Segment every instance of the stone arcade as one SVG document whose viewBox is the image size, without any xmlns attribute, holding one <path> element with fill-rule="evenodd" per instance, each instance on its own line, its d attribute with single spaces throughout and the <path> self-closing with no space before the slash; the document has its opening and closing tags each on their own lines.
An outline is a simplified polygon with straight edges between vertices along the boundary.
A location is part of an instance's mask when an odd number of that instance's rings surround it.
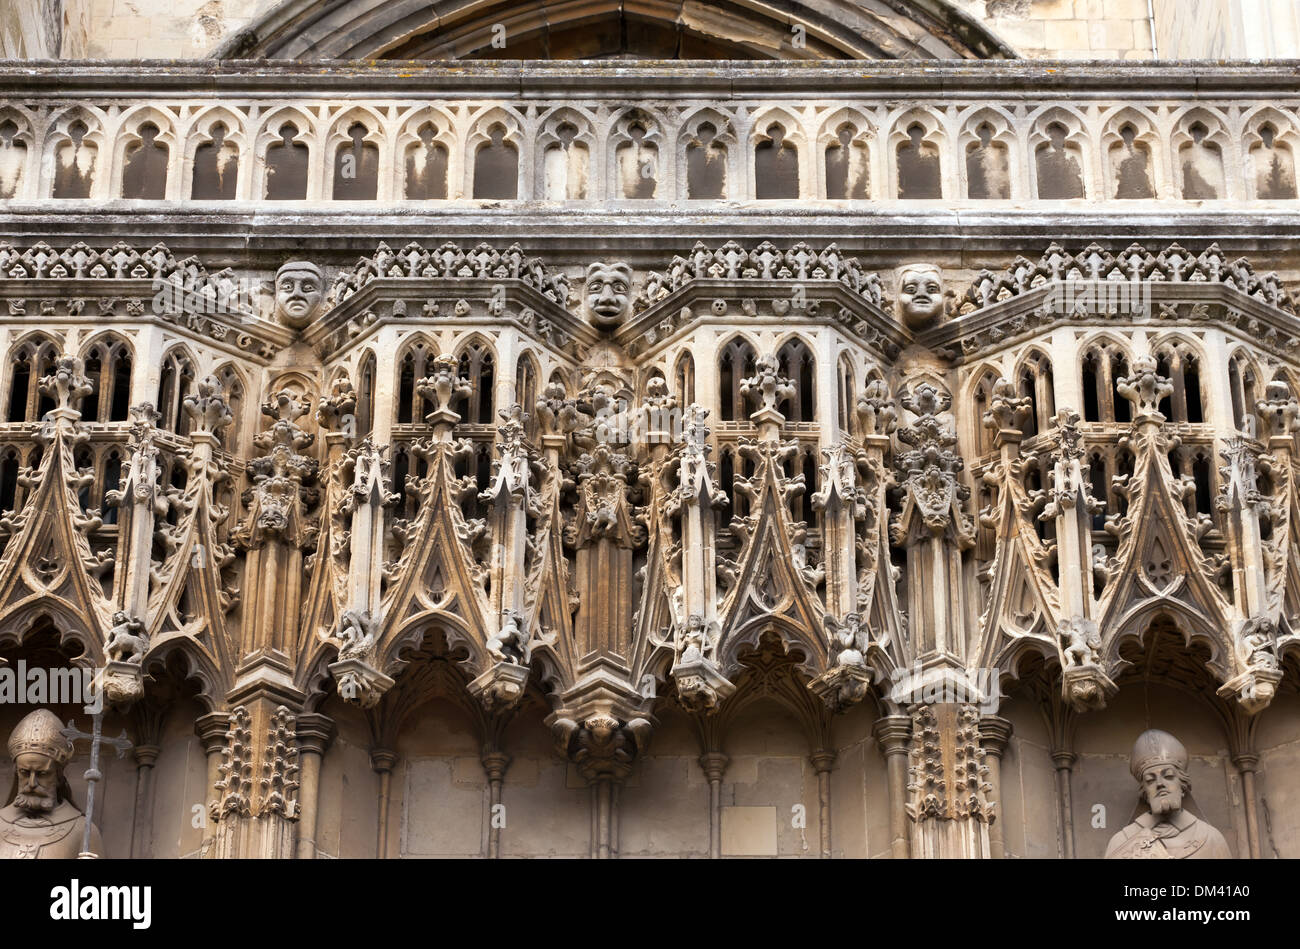
<svg viewBox="0 0 1300 949">
<path fill-rule="evenodd" d="M 806 46 L 787 47 L 791 23 L 719 3 L 716 23 L 681 25 L 645 4 L 646 32 L 594 35 L 617 57 L 690 56 L 790 62 L 488 62 L 491 13 L 417 30 L 363 12 L 341 27 L 303 1 L 231 38 L 208 63 L 0 63 L 0 657 L 32 667 L 97 669 L 110 705 L 103 728 L 128 731 L 130 755 L 104 759 L 93 819 L 109 857 L 525 856 L 1094 857 L 1133 849 L 1300 857 L 1300 516 L 1295 435 L 1300 427 L 1300 259 L 1294 158 L 1300 145 L 1300 83 L 1289 66 L 1026 64 L 969 15 L 856 13 L 852 23 L 808 12 Z M 509 21 L 525 57 L 583 48 L 580 24 L 540 26 Z M 65 764 L 75 800 L 83 800 L 81 751 Z M 1134 816 L 1134 781 L 1149 778 L 1146 814 Z M 381 58 L 464 57 L 456 68 Z M 32 709 L 0 706 L 0 734 Z"/>
</svg>

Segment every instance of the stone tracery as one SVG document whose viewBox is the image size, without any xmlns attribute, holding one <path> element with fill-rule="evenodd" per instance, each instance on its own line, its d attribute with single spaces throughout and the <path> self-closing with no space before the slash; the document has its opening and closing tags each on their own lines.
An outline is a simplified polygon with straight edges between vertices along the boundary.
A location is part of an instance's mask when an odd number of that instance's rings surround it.
<svg viewBox="0 0 1300 949">
<path fill-rule="evenodd" d="M 156 245 L 17 240 L 0 247 L 4 343 L 15 357 L 0 377 L 0 641 L 22 642 L 35 597 L 108 667 L 121 704 L 152 699 L 163 661 L 184 662 L 186 681 L 199 681 L 214 829 L 208 851 L 222 855 L 315 855 L 314 821 L 332 717 L 367 732 L 380 814 L 397 794 L 403 724 L 448 695 L 474 729 L 486 780 L 499 804 L 512 791 L 507 765 L 523 725 L 542 728 L 590 795 L 592 855 L 619 854 L 620 815 L 634 813 L 632 775 L 655 769 L 654 741 L 678 715 L 698 729 L 711 802 L 709 853 L 720 856 L 726 730 L 759 695 L 777 702 L 809 733 L 809 767 L 825 783 L 819 854 L 835 850 L 828 776 L 836 765 L 829 723 L 877 712 L 890 810 L 909 822 L 890 849 L 897 854 L 995 856 L 1004 845 L 996 770 L 1004 721 L 992 713 L 1003 686 L 1034 695 L 1056 722 L 1113 713 L 1145 647 L 1228 716 L 1269 716 L 1294 693 L 1300 602 L 1293 431 L 1300 424 L 1294 279 L 1284 256 L 1194 234 L 1177 244 L 1075 236 L 929 261 L 913 248 L 829 233 L 818 224 L 803 238 L 729 220 L 705 235 L 604 251 L 478 219 L 471 238 L 391 227 L 359 258 L 287 247 L 240 257 L 209 247 L 191 258 Z M 864 201 L 889 177 L 915 114 L 894 125 L 874 105 L 763 114 L 664 112 L 652 101 L 642 115 L 605 105 L 544 120 L 508 103 L 521 203 L 611 201 L 614 186 L 655 156 L 655 187 L 647 196 L 621 189 L 618 199 L 688 195 L 689 146 L 712 149 L 729 199 L 777 197 L 749 177 L 787 172 L 805 199 L 845 149 L 844 186 Z M 1044 125 L 1029 141 L 1039 177 L 1007 128 L 968 108 L 944 132 L 913 144 L 946 149 L 935 167 L 941 192 L 981 200 L 1136 188 L 1144 167 L 1159 200 L 1173 156 L 1216 141 L 1213 116 L 1137 128 L 1071 122 L 1072 112 L 1009 113 L 1010 124 Z M 302 145 L 336 150 L 376 145 L 386 170 L 410 183 L 436 164 L 453 190 L 501 117 L 478 107 L 412 113 L 400 149 L 375 122 L 345 141 L 354 116 L 323 112 Z M 228 127 L 219 133 L 211 116 L 168 128 L 169 191 L 200 136 L 247 158 L 264 129 Z M 126 127 L 88 126 L 76 148 L 98 147 L 98 158 L 71 155 L 60 187 L 121 175 Z M 249 179 L 248 165 L 203 173 L 222 192 Z M 1051 735 L 1055 769 L 1063 787 L 1075 752 Z M 1287 138 L 1282 115 L 1258 146 L 1278 150 Z M 395 198 L 400 189 L 376 178 L 376 197 Z M 1207 154 L 1185 156 L 1207 182 Z M 1259 826 L 1235 847 L 1260 850 Z M 1186 638 L 1177 662 L 1169 622 Z"/>
</svg>

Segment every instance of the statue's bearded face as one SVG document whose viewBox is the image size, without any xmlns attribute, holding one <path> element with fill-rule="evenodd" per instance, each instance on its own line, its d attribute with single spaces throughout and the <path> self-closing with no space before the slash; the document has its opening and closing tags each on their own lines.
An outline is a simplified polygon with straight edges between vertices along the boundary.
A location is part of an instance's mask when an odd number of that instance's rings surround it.
<svg viewBox="0 0 1300 949">
<path fill-rule="evenodd" d="M 45 813 L 53 810 L 58 802 L 58 789 L 59 772 L 52 758 L 32 751 L 17 755 L 15 761 L 18 788 L 14 803 L 19 809 L 31 814 Z"/>
<path fill-rule="evenodd" d="M 904 323 L 914 330 L 923 328 L 933 323 L 942 314 L 943 302 L 942 283 L 937 269 L 927 266 L 905 267 L 900 274 L 899 293 L 899 306 Z"/>
<path fill-rule="evenodd" d="M 1175 813 L 1182 809 L 1183 790 L 1182 777 L 1178 769 L 1171 764 L 1165 764 L 1146 769 L 1143 773 L 1142 789 L 1152 814 L 1159 817 Z"/>
<path fill-rule="evenodd" d="M 586 283 L 585 300 L 593 323 L 604 328 L 614 328 L 622 322 L 628 309 L 631 286 L 631 271 L 626 265 L 615 265 L 595 264 L 589 268 Z"/>
<path fill-rule="evenodd" d="M 286 269 L 277 274 L 275 285 L 277 313 L 282 322 L 294 328 L 301 328 L 310 322 L 323 298 L 323 286 L 319 273 L 305 269 Z"/>
</svg>

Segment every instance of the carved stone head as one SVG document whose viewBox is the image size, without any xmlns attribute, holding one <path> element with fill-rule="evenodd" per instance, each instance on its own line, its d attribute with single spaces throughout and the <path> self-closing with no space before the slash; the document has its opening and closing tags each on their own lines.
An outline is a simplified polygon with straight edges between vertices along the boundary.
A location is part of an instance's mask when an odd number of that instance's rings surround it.
<svg viewBox="0 0 1300 949">
<path fill-rule="evenodd" d="M 39 709 L 22 719 L 11 734 L 8 743 L 8 750 L 15 763 L 14 795 L 10 803 L 30 816 L 45 814 L 54 810 L 67 795 L 67 787 L 63 771 L 73 752 L 72 744 L 62 733 L 62 722 L 48 709 Z"/>
<path fill-rule="evenodd" d="M 1187 775 L 1188 754 L 1181 742 L 1167 732 L 1153 729 L 1141 734 L 1135 743 L 1130 760 L 1130 771 L 1139 782 L 1142 796 L 1153 815 L 1159 816 L 1172 815 L 1182 810 L 1184 798 L 1190 790 L 1190 782 Z"/>
<path fill-rule="evenodd" d="M 324 298 L 324 280 L 322 270 L 313 263 L 305 261 L 289 261 L 278 270 L 275 281 L 275 316 L 281 323 L 295 329 L 301 329 L 310 324 L 317 314 Z"/>
<path fill-rule="evenodd" d="M 589 320 L 594 325 L 603 329 L 614 329 L 626 319 L 630 308 L 632 281 L 632 271 L 630 266 L 624 263 L 614 263 L 596 262 L 588 267 L 585 285 L 584 298 Z"/>
<path fill-rule="evenodd" d="M 914 331 L 920 331 L 933 325 L 942 314 L 944 301 L 942 277 L 939 268 L 930 264 L 919 263 L 902 266 L 898 272 L 898 314 L 903 323 Z"/>
</svg>

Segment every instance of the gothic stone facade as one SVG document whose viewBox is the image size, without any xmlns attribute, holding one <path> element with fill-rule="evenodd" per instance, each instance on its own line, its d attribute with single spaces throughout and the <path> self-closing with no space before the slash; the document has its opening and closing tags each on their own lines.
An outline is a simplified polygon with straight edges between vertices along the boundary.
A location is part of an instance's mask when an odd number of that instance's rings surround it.
<svg viewBox="0 0 1300 949">
<path fill-rule="evenodd" d="M 1300 856 L 1300 504 L 1295 477 L 1300 378 L 1296 178 L 1300 87 L 1289 68 L 1056 66 L 948 63 L 508 64 L 225 63 L 0 66 L 0 545 L 0 651 L 9 662 L 99 668 L 112 702 L 105 732 L 126 728 L 133 750 L 106 763 L 97 817 L 110 856 L 1099 856 L 1136 802 L 1126 756 L 1138 732 L 1160 726 L 1186 742 L 1198 803 L 1238 857 Z"/>
</svg>

